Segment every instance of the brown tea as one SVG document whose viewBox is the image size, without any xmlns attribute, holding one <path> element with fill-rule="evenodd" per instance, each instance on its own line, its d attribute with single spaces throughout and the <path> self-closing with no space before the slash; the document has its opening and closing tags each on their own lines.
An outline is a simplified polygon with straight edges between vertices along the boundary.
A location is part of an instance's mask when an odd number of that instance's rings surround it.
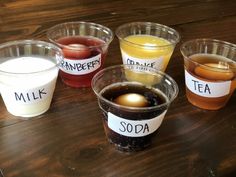
<svg viewBox="0 0 236 177">
<path fill-rule="evenodd" d="M 222 56 L 217 55 L 213 54 L 195 54 L 191 56 L 190 55 L 189 60 L 185 60 L 185 74 L 186 90 L 186 94 L 188 99 L 192 104 L 204 109 L 213 110 L 219 109 L 225 105 L 236 87 L 236 63 Z"/>
</svg>

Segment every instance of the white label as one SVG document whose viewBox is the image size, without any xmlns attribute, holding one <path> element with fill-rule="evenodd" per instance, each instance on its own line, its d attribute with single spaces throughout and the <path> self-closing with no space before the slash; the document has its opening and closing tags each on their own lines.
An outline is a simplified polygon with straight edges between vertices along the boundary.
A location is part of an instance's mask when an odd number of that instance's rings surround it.
<svg viewBox="0 0 236 177">
<path fill-rule="evenodd" d="M 115 115 L 110 112 L 108 112 L 108 127 L 117 133 L 121 135 L 127 136 L 130 137 L 142 137 L 150 134 L 156 131 L 160 126 L 166 112 L 165 110 L 162 114 L 154 118 L 146 120 L 129 120 L 119 117 Z"/>
<path fill-rule="evenodd" d="M 210 82 L 204 81 L 192 76 L 192 75 L 185 70 L 185 82 L 188 89 L 192 92 L 200 96 L 213 98 L 225 96 L 225 95 L 229 94 L 230 91 L 231 81 L 214 82 Z"/>
<path fill-rule="evenodd" d="M 123 64 L 129 64 L 133 65 L 133 64 L 145 66 L 151 67 L 156 69 L 161 70 L 163 67 L 163 57 L 155 58 L 151 59 L 147 59 L 143 58 L 143 59 L 133 57 L 129 55 L 123 51 L 121 49 Z"/>
<path fill-rule="evenodd" d="M 64 59 L 61 64 L 60 67 L 61 70 L 69 74 L 76 75 L 82 75 L 90 73 L 98 69 L 101 65 L 101 54 L 97 54 L 99 55 L 86 59 L 77 59 L 77 60 L 65 58 Z"/>
<path fill-rule="evenodd" d="M 5 103 L 19 105 L 31 104 L 46 100 L 49 97 L 53 94 L 54 88 L 53 89 L 54 84 L 52 83 L 51 83 L 43 86 L 31 89 L 22 89 L 18 88 L 16 89 L 2 86 L 2 88 L 1 93 Z"/>
</svg>

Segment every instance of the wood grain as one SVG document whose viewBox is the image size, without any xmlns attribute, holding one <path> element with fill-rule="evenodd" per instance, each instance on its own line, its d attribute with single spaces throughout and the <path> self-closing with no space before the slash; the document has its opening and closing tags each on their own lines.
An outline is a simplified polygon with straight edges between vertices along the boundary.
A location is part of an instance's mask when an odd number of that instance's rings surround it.
<svg viewBox="0 0 236 177">
<path fill-rule="evenodd" d="M 177 45 L 166 72 L 172 76 L 178 84 L 180 91 L 178 97 L 171 106 L 155 138 L 151 147 L 143 151 L 134 153 L 122 153 L 114 149 L 107 141 L 103 130 L 102 115 L 97 104 L 97 99 L 90 88 L 74 89 L 63 84 L 59 78 L 58 80 L 51 107 L 49 111 L 35 119 L 24 121 L 13 116 L 8 113 L 1 98 L 0 101 L 0 168 L 6 177 L 68 177 L 78 176 L 95 177 L 208 177 L 236 177 L 236 113 L 235 109 L 236 101 L 236 94 L 233 95 L 226 107 L 218 111 L 205 111 L 192 106 L 187 100 L 185 94 L 183 62 L 179 49 L 180 44 L 187 40 L 197 38 L 213 38 L 236 43 L 236 1 L 232 0 L 196 0 L 168 0 L 164 1 L 158 0 L 143 1 L 139 0 L 116 0 L 112 1 L 106 0 L 20 0 L 0 0 L 0 43 L 14 40 L 29 39 L 47 40 L 46 35 L 47 29 L 59 23 L 73 21 L 92 21 L 107 26 L 114 31 L 121 24 L 134 21 L 151 21 L 171 26 L 181 33 L 181 42 Z M 106 61 L 106 66 L 121 64 L 121 57 L 117 38 L 113 38 Z"/>
</svg>

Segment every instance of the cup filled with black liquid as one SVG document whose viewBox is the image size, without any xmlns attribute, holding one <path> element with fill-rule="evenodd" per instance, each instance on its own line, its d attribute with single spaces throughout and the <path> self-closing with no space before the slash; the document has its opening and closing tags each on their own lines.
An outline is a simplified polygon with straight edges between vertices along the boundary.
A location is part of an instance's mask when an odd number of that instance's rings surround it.
<svg viewBox="0 0 236 177">
<path fill-rule="evenodd" d="M 98 98 L 98 103 L 104 115 L 103 120 L 104 129 L 109 142 L 113 144 L 118 150 L 125 151 L 138 151 L 148 147 L 151 143 L 153 137 L 156 133 L 162 122 L 171 102 L 177 97 L 178 91 L 178 87 L 175 81 L 171 77 L 164 73 L 153 68 L 137 65 L 116 65 L 104 69 L 98 72 L 92 79 L 92 88 Z"/>
</svg>

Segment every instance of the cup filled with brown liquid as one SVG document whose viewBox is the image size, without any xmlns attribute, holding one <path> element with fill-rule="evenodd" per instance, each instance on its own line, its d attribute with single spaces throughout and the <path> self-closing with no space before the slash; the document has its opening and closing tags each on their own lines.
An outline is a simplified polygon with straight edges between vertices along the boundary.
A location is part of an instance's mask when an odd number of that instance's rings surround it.
<svg viewBox="0 0 236 177">
<path fill-rule="evenodd" d="M 225 106 L 228 101 L 233 93 L 236 87 L 236 45 L 231 43 L 226 42 L 213 39 L 194 39 L 186 42 L 182 44 L 181 48 L 181 52 L 184 58 L 185 76 L 186 91 L 186 95 L 190 103 L 200 108 L 211 110 L 217 110 Z"/>
<path fill-rule="evenodd" d="M 161 124 L 170 104 L 176 97 L 178 93 L 178 87 L 175 81 L 171 77 L 164 73 L 155 69 L 138 65 L 116 65 L 104 69 L 98 72 L 92 79 L 92 88 L 98 98 L 98 103 L 104 115 L 103 122 L 105 132 L 109 142 L 113 144 L 118 149 L 124 151 L 136 151 L 141 150 L 150 145 L 153 137 L 156 133 Z M 136 79 L 138 78 L 142 78 L 145 76 L 147 78 L 144 83 L 142 79 Z"/>
</svg>

